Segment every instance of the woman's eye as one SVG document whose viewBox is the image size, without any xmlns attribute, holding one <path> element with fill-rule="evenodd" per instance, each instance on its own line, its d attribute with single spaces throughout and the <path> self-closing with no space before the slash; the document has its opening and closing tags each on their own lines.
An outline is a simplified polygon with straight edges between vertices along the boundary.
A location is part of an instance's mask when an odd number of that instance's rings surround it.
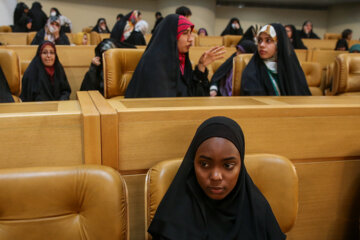
<svg viewBox="0 0 360 240">
<path fill-rule="evenodd" d="M 200 162 L 200 166 L 205 168 L 209 166 L 209 164 L 205 161 L 200 161 L 199 164 Z"/>
<path fill-rule="evenodd" d="M 226 169 L 231 169 L 236 165 L 233 163 L 225 163 L 224 166 Z"/>
</svg>

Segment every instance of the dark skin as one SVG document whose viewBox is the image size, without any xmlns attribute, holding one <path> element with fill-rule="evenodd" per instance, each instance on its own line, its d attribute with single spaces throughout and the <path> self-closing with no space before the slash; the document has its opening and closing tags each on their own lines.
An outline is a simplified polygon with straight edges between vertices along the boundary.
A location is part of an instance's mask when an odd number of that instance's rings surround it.
<svg viewBox="0 0 360 240">
<path fill-rule="evenodd" d="M 203 142 L 199 147 L 195 155 L 194 164 L 195 172 L 198 183 L 206 195 L 213 200 L 220 200 L 225 198 L 235 187 L 240 173 L 241 165 L 241 160 L 239 151 L 232 142 L 224 138 L 216 137 L 212 137 Z"/>
</svg>

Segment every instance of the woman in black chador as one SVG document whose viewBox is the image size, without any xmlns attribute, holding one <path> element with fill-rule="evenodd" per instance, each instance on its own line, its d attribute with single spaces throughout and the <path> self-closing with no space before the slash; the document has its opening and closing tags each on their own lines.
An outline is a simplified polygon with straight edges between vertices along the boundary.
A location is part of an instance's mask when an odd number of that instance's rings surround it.
<svg viewBox="0 0 360 240">
<path fill-rule="evenodd" d="M 238 43 L 236 47 L 237 51 L 224 62 L 217 70 L 214 74 L 211 80 L 210 85 L 210 96 L 232 96 L 232 89 L 233 67 L 233 58 L 240 54 L 253 53 L 255 52 L 257 48 L 255 43 L 256 29 L 252 26 L 247 30 L 242 38 Z"/>
<path fill-rule="evenodd" d="M 228 35 L 242 35 L 243 33 L 243 29 L 241 27 L 240 22 L 238 18 L 232 18 L 226 27 L 221 34 L 221 36 Z"/>
<path fill-rule="evenodd" d="M 154 240 L 217 240 L 221 239 L 230 240 L 282 240 L 286 238 L 280 228 L 268 202 L 253 182 L 246 169 L 244 161 L 245 151 L 245 141 L 243 133 L 239 125 L 231 119 L 224 117 L 214 117 L 207 120 L 198 128 L 181 165 L 175 177 L 160 204 L 157 210 L 148 230 Z"/>
<path fill-rule="evenodd" d="M 285 26 L 286 32 L 294 49 L 307 49 L 307 48 L 303 43 L 299 35 L 299 33 L 296 29 L 294 25 L 293 25 L 290 24 Z"/>
<path fill-rule="evenodd" d="M 109 31 L 105 18 L 99 18 L 97 22 L 96 26 L 93 27 L 92 31 L 94 31 L 100 33 L 110 33 L 110 29 Z"/>
<path fill-rule="evenodd" d="M 223 57 L 224 52 L 223 47 L 214 47 L 204 53 L 201 57 L 197 66 L 193 69 L 188 54 L 190 48 L 193 41 L 191 33 L 194 26 L 186 17 L 175 14 L 170 14 L 157 27 L 135 71 L 127 89 L 125 97 L 128 98 L 164 97 L 209 96 L 209 82 L 207 76 L 208 72 L 206 66 L 210 64 L 214 61 Z"/>
<path fill-rule="evenodd" d="M 320 39 L 317 34 L 316 35 L 313 31 L 313 25 L 311 21 L 307 20 L 308 21 L 305 21 L 302 27 L 302 30 L 300 32 L 300 38 L 305 38 L 316 39 Z"/>
<path fill-rule="evenodd" d="M 31 62 L 24 74 L 22 81 L 22 92 L 20 96 L 23 102 L 32 101 L 46 101 L 69 100 L 69 98 L 71 91 L 65 72 L 57 56 L 55 45 L 49 41 L 44 41 L 38 48 L 36 55 Z"/>
<path fill-rule="evenodd" d="M 33 22 L 32 23 L 32 31 L 38 31 L 44 28 L 48 18 L 44 11 L 42 9 L 42 5 L 38 2 L 33 2 L 31 10 Z"/>
<path fill-rule="evenodd" d="M 271 24 L 263 27 L 259 32 L 257 37 L 258 45 L 258 50 L 254 55 L 247 66 L 242 73 L 240 95 L 257 96 L 287 96 L 291 95 L 295 96 L 306 95 L 311 95 L 306 80 L 304 73 L 300 65 L 297 57 L 286 33 L 285 28 L 280 24 Z"/>
<path fill-rule="evenodd" d="M 14 102 L 14 100 L 11 93 L 8 83 L 4 74 L 0 66 L 0 103 L 3 103 Z"/>
<path fill-rule="evenodd" d="M 95 49 L 95 56 L 92 60 L 92 62 L 89 69 L 84 78 L 80 89 L 82 91 L 97 90 L 102 94 L 104 94 L 104 90 L 103 69 L 103 61 L 102 57 L 103 53 L 109 49 L 114 48 L 136 48 L 132 45 L 124 43 L 120 43 L 112 39 L 105 39 L 100 43 L 99 43 Z"/>
</svg>

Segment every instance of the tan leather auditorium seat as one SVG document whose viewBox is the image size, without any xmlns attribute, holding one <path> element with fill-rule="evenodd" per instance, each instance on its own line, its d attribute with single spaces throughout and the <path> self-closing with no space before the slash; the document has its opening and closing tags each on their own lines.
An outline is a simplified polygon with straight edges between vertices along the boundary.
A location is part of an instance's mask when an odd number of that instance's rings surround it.
<svg viewBox="0 0 360 240">
<path fill-rule="evenodd" d="M 242 36 L 240 35 L 227 35 L 223 36 L 223 45 L 226 47 L 233 47 L 237 46 L 238 42 L 241 40 Z"/>
<path fill-rule="evenodd" d="M 322 90 L 321 88 L 322 84 L 321 83 L 322 75 L 322 71 L 320 63 L 314 62 L 302 62 L 301 65 L 303 71 L 305 75 L 308 86 L 310 91 L 313 96 L 320 96 L 324 95 Z"/>
<path fill-rule="evenodd" d="M 136 67 L 142 56 L 144 49 L 110 49 L 103 54 L 104 63 L 104 92 L 105 98 L 111 98 L 119 96 L 124 96 L 128 85 L 131 79 Z"/>
<path fill-rule="evenodd" d="M 330 39 L 334 39 L 338 40 L 341 39 L 342 35 L 339 33 L 325 33 L 324 36 L 324 40 Z"/>
<path fill-rule="evenodd" d="M 127 189 L 124 181 L 120 174 L 111 168 L 102 166 L 81 165 L 69 167 L 48 167 L 5 169 L 0 169 L 0 240 L 40 240 L 44 239 L 59 240 L 79 239 L 96 240 L 102 239 L 111 240 L 129 239 L 128 222 Z"/>
<path fill-rule="evenodd" d="M 238 96 L 240 95 L 241 83 L 241 79 L 243 71 L 251 59 L 253 55 L 254 54 L 241 54 L 237 56 L 236 56 L 233 61 L 233 72 L 232 87 L 233 85 L 232 92 L 232 96 Z"/>
<path fill-rule="evenodd" d="M 334 76 L 332 84 L 331 95 L 360 95 L 360 54 L 350 53 L 342 54 L 337 57 L 335 62 L 334 69 Z"/>
<path fill-rule="evenodd" d="M 298 177 L 294 165 L 286 158 L 281 156 L 269 154 L 250 154 L 245 157 L 246 168 L 253 181 L 269 202 L 283 232 L 288 232 L 293 226 L 297 217 L 298 203 Z M 147 229 L 153 217 L 160 202 L 176 174 L 182 160 L 171 160 L 158 163 L 148 171 L 146 178 L 145 189 L 145 225 Z M 151 237 L 145 232 L 145 238 Z"/>
<path fill-rule="evenodd" d="M 8 83 L 10 90 L 15 102 L 20 102 L 20 98 L 19 98 L 21 91 L 21 81 L 20 77 L 19 60 L 17 54 L 12 50 L 4 49 L 0 49 L 0 65 Z"/>
</svg>

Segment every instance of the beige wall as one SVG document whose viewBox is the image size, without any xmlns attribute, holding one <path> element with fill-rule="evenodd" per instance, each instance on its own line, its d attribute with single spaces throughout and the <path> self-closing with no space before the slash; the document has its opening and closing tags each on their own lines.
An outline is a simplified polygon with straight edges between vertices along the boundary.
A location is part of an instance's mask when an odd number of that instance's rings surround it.
<svg viewBox="0 0 360 240">
<path fill-rule="evenodd" d="M 327 28 L 328 32 L 341 33 L 344 29 L 349 28 L 353 30 L 353 39 L 359 40 L 360 36 L 360 3 L 356 3 L 358 4 L 345 4 L 332 7 L 329 11 L 329 16 L 331 16 L 329 19 Z"/>
<path fill-rule="evenodd" d="M 318 34 L 321 38 L 326 31 L 327 26 L 328 12 L 325 10 L 321 11 L 307 10 L 283 9 L 271 8 L 251 8 L 247 7 L 243 8 L 227 7 L 222 7 L 218 6 L 220 7 L 216 7 L 216 15 L 215 34 L 220 35 L 223 30 L 224 30 L 230 19 L 230 18 L 235 17 L 239 18 L 241 24 L 244 31 L 250 26 L 254 24 L 264 25 L 269 23 L 278 22 L 285 24 L 293 24 L 299 29 L 301 28 L 304 21 L 308 19 L 312 19 L 314 26 L 314 32 Z"/>
<path fill-rule="evenodd" d="M 13 23 L 13 12 L 17 3 L 17 1 L 15 0 L 0 0 L 0 26 L 3 25 L 12 25 Z"/>
<path fill-rule="evenodd" d="M 200 0 L 196 1 L 186 0 L 182 1 L 168 0 L 134 0 L 130 1 L 120 0 L 108 0 L 104 1 L 92 0 L 40 0 L 43 6 L 44 11 L 48 14 L 51 7 L 56 6 L 60 11 L 64 15 L 71 19 L 73 23 L 73 32 L 81 31 L 83 27 L 94 25 L 99 17 L 106 17 L 110 30 L 115 22 L 116 15 L 119 13 L 127 14 L 131 9 L 138 9 L 143 12 L 143 17 L 149 24 L 149 31 L 151 30 L 155 21 L 154 15 L 156 11 L 160 11 L 165 15 L 174 12 L 177 7 L 181 5 L 186 5 L 191 8 L 193 15 L 190 20 L 194 22 L 196 28 L 205 27 L 211 35 L 220 35 L 231 17 L 238 17 L 244 30 L 253 24 L 257 24 L 262 25 L 273 22 L 280 22 L 284 24 L 291 23 L 300 28 L 305 20 L 310 19 L 314 22 L 314 32 L 323 37 L 324 32 L 340 32 L 347 27 L 354 29 L 354 38 L 358 39 L 360 36 L 360 16 L 358 13 L 360 10 L 360 4 L 343 5 L 332 7 L 328 10 L 303 10 L 272 8 L 243 8 L 215 6 L 215 0 Z M 27 0 L 23 1 L 30 6 L 33 1 Z"/>
</svg>

